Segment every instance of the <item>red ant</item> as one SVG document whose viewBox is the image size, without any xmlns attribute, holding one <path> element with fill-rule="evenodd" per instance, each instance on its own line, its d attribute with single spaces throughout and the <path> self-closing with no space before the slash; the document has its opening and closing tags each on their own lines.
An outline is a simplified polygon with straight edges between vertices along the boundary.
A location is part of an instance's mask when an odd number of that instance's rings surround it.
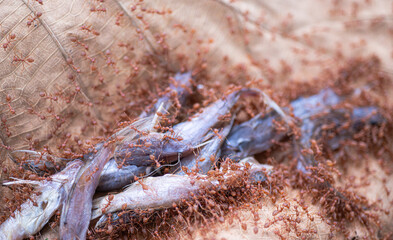
<svg viewBox="0 0 393 240">
<path fill-rule="evenodd" d="M 90 8 L 90 11 L 93 12 L 101 12 L 106 13 L 106 8 L 102 7 L 99 7 L 97 8 L 93 6 L 93 7 Z"/>
<path fill-rule="evenodd" d="M 27 26 L 30 27 L 37 19 L 38 21 L 38 18 L 42 16 L 42 13 L 40 12 L 36 12 L 33 17 L 30 17 L 27 22 Z"/>
<path fill-rule="evenodd" d="M 15 41 L 16 36 L 13 32 L 12 34 L 9 34 L 6 39 L 7 42 L 2 45 L 2 47 L 4 48 L 5 52 L 6 50 L 10 44 L 14 41 Z"/>
<path fill-rule="evenodd" d="M 9 146 L 5 145 L 1 143 L 0 144 L 0 148 L 8 150 L 12 150 L 13 149 Z M 6 167 L 4 170 L 3 168 L 3 172 L 6 173 L 7 172 Z"/>
<path fill-rule="evenodd" d="M 116 22 L 114 23 L 118 26 L 120 26 L 120 22 L 121 18 L 125 15 L 124 14 L 123 12 L 119 12 L 116 17 Z"/>
<path fill-rule="evenodd" d="M 213 132 L 221 141 L 222 137 L 219 133 L 218 129 L 213 129 Z"/>
<path fill-rule="evenodd" d="M 80 69 L 76 67 L 73 63 L 73 60 L 71 58 L 67 58 L 66 61 L 68 65 L 72 67 L 72 69 L 73 69 L 78 73 L 82 72 L 81 71 Z M 71 81 L 72 80 L 74 79 L 74 76 L 72 75 L 68 77 Z"/>
<path fill-rule="evenodd" d="M 97 66 L 95 65 L 96 59 L 92 57 L 87 56 L 86 52 L 84 51 L 82 51 L 81 54 L 82 57 L 84 57 L 91 62 L 90 67 L 91 72 L 93 72 L 97 71 Z"/>
<path fill-rule="evenodd" d="M 4 130 L 5 128 L 6 134 L 8 137 L 12 136 L 12 134 L 9 129 L 7 125 L 7 119 L 4 117 L 2 117 L 1 120 L 1 125 Z"/>
<path fill-rule="evenodd" d="M 14 56 L 12 62 L 12 63 L 19 64 L 17 63 L 22 63 L 23 68 L 24 67 L 24 63 L 25 63 L 29 64 L 34 62 L 34 59 L 29 57 L 22 58 L 21 56 L 15 55 Z"/>
<path fill-rule="evenodd" d="M 11 114 L 14 115 L 16 114 L 15 111 L 10 104 L 10 103 L 12 99 L 12 97 L 8 94 L 6 97 L 7 104 L 9 108 Z"/>
<path fill-rule="evenodd" d="M 100 33 L 94 30 L 91 25 L 82 25 L 80 29 L 89 32 L 87 33 L 92 33 L 93 35 L 98 36 L 100 35 Z"/>
<path fill-rule="evenodd" d="M 108 197 L 108 201 L 107 204 L 100 210 L 104 213 L 106 213 L 107 209 L 111 203 L 114 197 L 114 195 L 110 194 Z"/>
<path fill-rule="evenodd" d="M 74 36 L 73 36 L 70 38 L 71 42 L 72 42 L 82 46 L 87 51 L 89 50 L 89 46 L 86 44 L 80 41 Z"/>
<path fill-rule="evenodd" d="M 134 176 L 134 181 L 136 181 L 141 185 L 143 190 L 145 191 L 149 190 L 149 187 L 143 183 L 142 179 L 137 178 L 139 177 Z"/>
</svg>

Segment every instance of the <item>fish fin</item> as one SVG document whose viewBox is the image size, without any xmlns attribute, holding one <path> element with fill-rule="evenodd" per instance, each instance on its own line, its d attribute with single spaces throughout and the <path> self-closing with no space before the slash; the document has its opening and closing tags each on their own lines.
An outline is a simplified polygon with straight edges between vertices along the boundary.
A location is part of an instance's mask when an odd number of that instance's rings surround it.
<svg viewBox="0 0 393 240">
<path fill-rule="evenodd" d="M 93 199 L 92 204 L 92 209 L 96 209 L 99 207 L 95 206 L 100 203 L 106 196 L 102 197 L 100 197 Z"/>
<path fill-rule="evenodd" d="M 262 97 L 264 101 L 268 106 L 274 110 L 284 119 L 287 124 L 291 126 L 294 121 L 292 117 L 288 116 L 277 103 L 268 96 L 265 92 L 261 91 Z"/>
<path fill-rule="evenodd" d="M 169 114 L 169 113 L 164 107 L 164 103 L 161 103 L 153 117 L 153 118 L 150 125 L 147 130 L 150 132 L 155 132 L 155 128 L 154 127 L 161 121 L 162 117 L 159 115 L 164 114 Z M 161 114 L 158 114 L 159 113 Z"/>
<path fill-rule="evenodd" d="M 11 154 L 18 153 L 25 153 L 29 154 L 33 157 L 36 157 L 43 158 L 41 159 L 47 161 L 48 156 L 52 158 L 55 162 L 64 161 L 70 161 L 70 159 L 68 159 L 56 157 L 52 155 L 45 153 L 43 153 L 31 150 L 25 150 L 21 149 L 23 150 L 15 150 L 11 152 Z"/>
<path fill-rule="evenodd" d="M 104 216 L 101 216 L 99 220 L 97 222 L 95 226 L 96 229 L 100 227 L 105 225 L 105 223 L 107 220 L 108 219 L 107 215 L 102 215 Z"/>
<path fill-rule="evenodd" d="M 43 153 L 31 150 L 25 150 L 21 149 L 23 150 L 15 150 L 10 153 L 11 157 L 12 155 L 12 160 L 18 153 L 27 154 L 29 158 L 25 160 L 24 167 L 27 168 L 40 175 L 43 172 L 42 169 L 47 169 L 56 170 L 55 166 L 62 163 L 63 162 L 68 162 L 72 160 L 70 159 L 61 158 L 45 153 Z"/>
<path fill-rule="evenodd" d="M 16 181 L 12 181 L 3 183 L 3 185 L 8 186 L 8 185 L 21 184 L 28 184 L 39 185 L 39 186 L 43 185 L 43 183 L 39 181 L 29 180 L 25 180 L 12 177 L 10 178 Z"/>
<path fill-rule="evenodd" d="M 210 139 L 197 145 L 192 147 L 194 149 L 196 149 L 206 145 L 212 142 L 213 140 L 214 142 L 214 139 Z"/>
</svg>

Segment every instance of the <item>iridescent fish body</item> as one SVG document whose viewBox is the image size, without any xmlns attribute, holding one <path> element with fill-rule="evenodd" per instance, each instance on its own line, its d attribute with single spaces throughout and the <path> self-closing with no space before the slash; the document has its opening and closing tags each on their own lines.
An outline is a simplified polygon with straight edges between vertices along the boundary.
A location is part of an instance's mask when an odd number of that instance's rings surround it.
<svg viewBox="0 0 393 240">
<path fill-rule="evenodd" d="M 84 166 L 79 171 L 63 205 L 61 214 L 60 225 L 60 236 L 62 240 L 73 239 L 86 239 L 86 234 L 90 223 L 92 199 L 98 185 L 101 173 L 104 166 L 110 158 L 113 153 L 113 147 L 109 146 L 105 146 L 97 152 L 91 161 L 86 162 Z"/>
<path fill-rule="evenodd" d="M 287 135 L 287 131 L 277 131 L 274 124 L 274 121 L 279 121 L 283 118 L 276 112 L 272 112 L 264 116 L 258 115 L 250 120 L 233 127 L 222 149 L 223 156 L 232 158 L 233 159 L 241 159 L 247 156 L 252 156 L 267 150 L 273 146 L 275 142 L 282 140 Z M 341 98 L 330 89 L 326 89 L 313 96 L 302 98 L 304 97 L 299 98 L 291 103 L 294 116 L 301 121 L 308 119 L 313 116 L 327 110 L 332 106 L 338 104 Z"/>
<path fill-rule="evenodd" d="M 265 173 L 271 170 L 271 166 L 260 164 L 251 158 L 248 158 L 238 163 L 240 167 L 238 170 L 230 170 L 225 172 L 219 181 L 213 177 L 213 179 L 203 174 L 197 174 L 192 176 L 168 174 L 158 177 L 149 177 L 144 179 L 140 182 L 136 182 L 122 192 L 112 195 L 111 200 L 109 196 L 98 198 L 93 201 L 93 208 L 92 219 L 98 218 L 105 213 L 110 213 L 120 211 L 126 209 L 158 209 L 171 207 L 174 203 L 178 203 L 183 199 L 188 199 L 192 196 L 191 193 L 197 193 L 199 190 L 211 187 L 219 187 L 221 182 L 233 178 L 237 178 L 243 174 L 243 171 L 249 171 L 249 180 L 259 182 L 265 180 Z M 246 164 L 250 168 L 245 168 Z"/>
</svg>

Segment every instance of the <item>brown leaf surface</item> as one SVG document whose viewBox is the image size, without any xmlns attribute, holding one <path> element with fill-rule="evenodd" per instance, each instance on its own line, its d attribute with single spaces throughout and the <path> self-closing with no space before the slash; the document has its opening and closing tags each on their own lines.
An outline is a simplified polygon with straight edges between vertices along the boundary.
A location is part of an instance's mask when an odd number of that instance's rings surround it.
<svg viewBox="0 0 393 240">
<path fill-rule="evenodd" d="M 381 59 L 383 71 L 392 74 L 393 42 L 393 3 L 388 0 L 331 1 L 315 0 L 293 1 L 242 1 L 208 0 L 160 1 L 146 0 L 142 2 L 129 0 L 85 1 L 44 0 L 42 5 L 33 0 L 2 0 L 0 4 L 0 110 L 1 123 L 0 134 L 3 167 L 15 168 L 13 163 L 5 159 L 10 150 L 31 148 L 41 149 L 46 145 L 62 154 L 66 150 L 56 148 L 67 139 L 66 133 L 86 139 L 92 136 L 103 136 L 121 120 L 138 115 L 132 106 L 140 104 L 140 111 L 149 97 L 149 92 L 157 86 L 161 87 L 170 74 L 187 68 L 199 72 L 203 70 L 207 85 L 219 83 L 223 89 L 231 83 L 243 84 L 250 79 L 261 79 L 275 89 L 297 82 L 310 81 L 327 71 L 334 72 L 349 58 L 374 54 Z M 230 226 L 230 234 L 219 233 L 227 239 L 245 237 L 244 232 Z M 374 196 L 370 189 L 380 189 L 371 187 L 364 192 L 371 200 Z M 371 181 L 377 186 L 381 185 L 382 176 Z M 32 21 L 38 13 L 43 13 L 40 17 Z M 385 196 L 380 196 L 387 202 L 391 201 Z M 127 117 L 118 117 L 125 111 Z M 323 226 L 317 231 L 326 232 Z M 90 32 L 81 29 L 84 25 Z M 150 13 L 158 10 L 160 14 Z M 2 47 L 9 41 L 7 48 Z M 268 207 L 265 211 L 274 211 Z M 392 220 L 392 215 L 386 221 Z M 247 237 L 254 238 L 252 234 Z"/>
<path fill-rule="evenodd" d="M 15 1 L 11 0 L 1 2 L 1 20 L 3 43 L 11 33 L 16 35 L 15 39 L 5 51 L 1 51 L 1 101 L 3 105 L 1 111 L 2 116 L 6 118 L 11 137 L 2 136 L 4 143 L 16 149 L 27 148 L 26 135 L 31 134 L 33 138 L 45 142 L 49 140 L 56 120 L 42 109 L 53 108 L 53 114 L 64 116 L 72 112 L 74 120 L 65 122 L 59 132 L 74 128 L 79 118 L 84 118 L 83 113 L 90 110 L 93 116 L 102 121 L 107 117 L 104 113 L 106 109 L 95 106 L 88 108 L 78 102 L 93 103 L 102 97 L 102 93 L 92 90 L 97 85 L 100 74 L 104 77 L 103 84 L 107 86 L 110 95 L 114 94 L 112 87 L 117 84 L 118 78 L 123 80 L 129 76 L 131 69 L 120 62 L 112 67 L 105 64 L 109 57 L 117 61 L 126 55 L 118 50 L 117 42 L 126 40 L 140 51 L 128 53 L 130 58 L 138 58 L 137 54 L 142 52 L 144 46 L 132 36 L 135 30 L 131 16 L 120 28 L 114 24 L 116 14 L 122 9 L 122 4 L 117 2 L 105 3 L 106 13 L 94 13 L 89 10 L 93 5 L 85 1 L 50 1 L 41 6 L 33 1 Z M 94 58 L 95 64 L 100 70 L 91 73 L 89 60 L 80 55 L 85 51 L 88 58 Z M 93 27 L 100 35 L 89 34 L 79 29 L 84 25 Z M 32 26 L 27 27 L 27 21 L 33 17 L 37 11 L 43 14 Z M 12 62 L 15 56 L 23 59 L 28 57 L 35 59 L 33 63 Z M 11 106 L 15 111 L 15 115 L 10 113 L 8 107 L 5 103 L 7 93 L 12 97 Z M 71 41 L 73 37 L 82 42 L 83 46 Z M 76 87 L 80 87 L 80 93 L 75 95 Z M 45 98 L 57 96 L 57 101 Z M 74 82 L 69 80 L 69 74 L 75 78 Z M 111 51 L 110 55 L 105 54 L 107 50 Z M 76 68 L 80 69 L 82 73 L 78 73 Z M 72 58 L 72 63 L 66 60 Z M 39 93 L 45 94 L 43 98 Z M 41 115 L 46 117 L 43 121 Z M 33 109 L 29 113 L 28 108 Z M 87 52 L 84 46 L 88 47 Z"/>
</svg>

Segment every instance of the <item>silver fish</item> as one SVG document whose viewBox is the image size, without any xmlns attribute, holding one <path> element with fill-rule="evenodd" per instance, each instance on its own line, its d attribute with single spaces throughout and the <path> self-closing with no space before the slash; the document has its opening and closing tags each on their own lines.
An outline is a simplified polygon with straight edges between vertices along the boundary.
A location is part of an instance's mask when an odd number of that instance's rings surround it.
<svg viewBox="0 0 393 240">
<path fill-rule="evenodd" d="M 110 213 L 122 210 L 126 204 L 126 209 L 158 209 L 171 207 L 173 203 L 178 203 L 183 199 L 187 199 L 191 197 L 190 193 L 196 193 L 201 189 L 215 186 L 219 186 L 220 182 L 216 179 L 212 179 L 207 176 L 202 174 L 198 174 L 194 176 L 166 174 L 166 175 L 158 177 L 150 177 L 143 179 L 143 182 L 135 182 L 123 192 L 109 196 L 98 198 L 93 201 L 93 206 L 92 219 L 98 218 L 105 213 Z M 253 158 L 248 158 L 238 164 L 242 167 L 235 171 L 228 170 L 222 178 L 227 179 L 237 178 L 245 170 L 244 166 L 247 162 L 251 167 L 247 169 L 250 173 L 250 178 L 254 181 L 265 181 L 264 175 L 267 171 L 271 170 L 271 166 L 260 164 L 256 162 Z"/>
<path fill-rule="evenodd" d="M 0 225 L 0 239 L 10 239 L 15 240 L 29 237 L 40 231 L 53 215 L 57 209 L 61 206 L 71 188 L 76 175 L 83 164 L 79 159 L 68 164 L 65 169 L 55 175 L 51 176 L 51 180 L 35 181 L 21 180 L 6 183 L 3 185 L 20 184 L 32 184 L 37 185 L 36 190 L 42 192 L 39 196 L 33 194 L 32 199 L 37 204 L 36 207 L 30 199 L 21 205 L 21 211 L 14 211 L 15 217 L 8 218 L 5 222 Z"/>
<path fill-rule="evenodd" d="M 90 222 L 92 201 L 93 196 L 98 185 L 100 176 L 103 168 L 113 153 L 113 146 L 108 146 L 99 150 L 91 161 L 88 161 L 79 171 L 68 195 L 63 205 L 60 222 L 60 235 L 61 239 L 85 239 Z"/>
<path fill-rule="evenodd" d="M 302 121 L 301 130 L 301 137 L 299 141 L 295 143 L 297 155 L 299 159 L 297 168 L 303 172 L 307 172 L 307 166 L 316 166 L 317 164 L 313 155 L 307 154 L 308 155 L 301 154 L 300 149 L 309 149 L 311 146 L 311 139 L 318 140 L 321 138 L 321 133 L 323 130 L 322 126 L 327 123 L 336 129 L 338 129 L 350 120 L 350 127 L 341 129 L 333 138 L 327 140 L 326 144 L 330 149 L 335 150 L 339 148 L 341 142 L 347 139 L 351 139 L 353 136 L 367 125 L 372 126 L 370 125 L 379 126 L 387 120 L 379 113 L 379 108 L 370 106 L 372 107 L 357 107 L 353 109 L 340 109 L 330 108 L 326 110 L 326 114 L 315 118 L 307 118 Z"/>
<path fill-rule="evenodd" d="M 275 142 L 282 140 L 287 134 L 287 132 L 276 130 L 273 121 L 283 119 L 277 112 L 271 112 L 267 116 L 263 117 L 259 114 L 250 120 L 233 127 L 233 128 L 228 136 L 226 141 L 222 148 L 223 157 L 229 157 L 235 160 L 260 153 L 267 150 L 273 146 Z M 302 121 L 329 109 L 329 107 L 338 104 L 342 99 L 330 89 L 326 89 L 313 96 L 299 98 L 291 103 L 295 117 Z"/>
</svg>

